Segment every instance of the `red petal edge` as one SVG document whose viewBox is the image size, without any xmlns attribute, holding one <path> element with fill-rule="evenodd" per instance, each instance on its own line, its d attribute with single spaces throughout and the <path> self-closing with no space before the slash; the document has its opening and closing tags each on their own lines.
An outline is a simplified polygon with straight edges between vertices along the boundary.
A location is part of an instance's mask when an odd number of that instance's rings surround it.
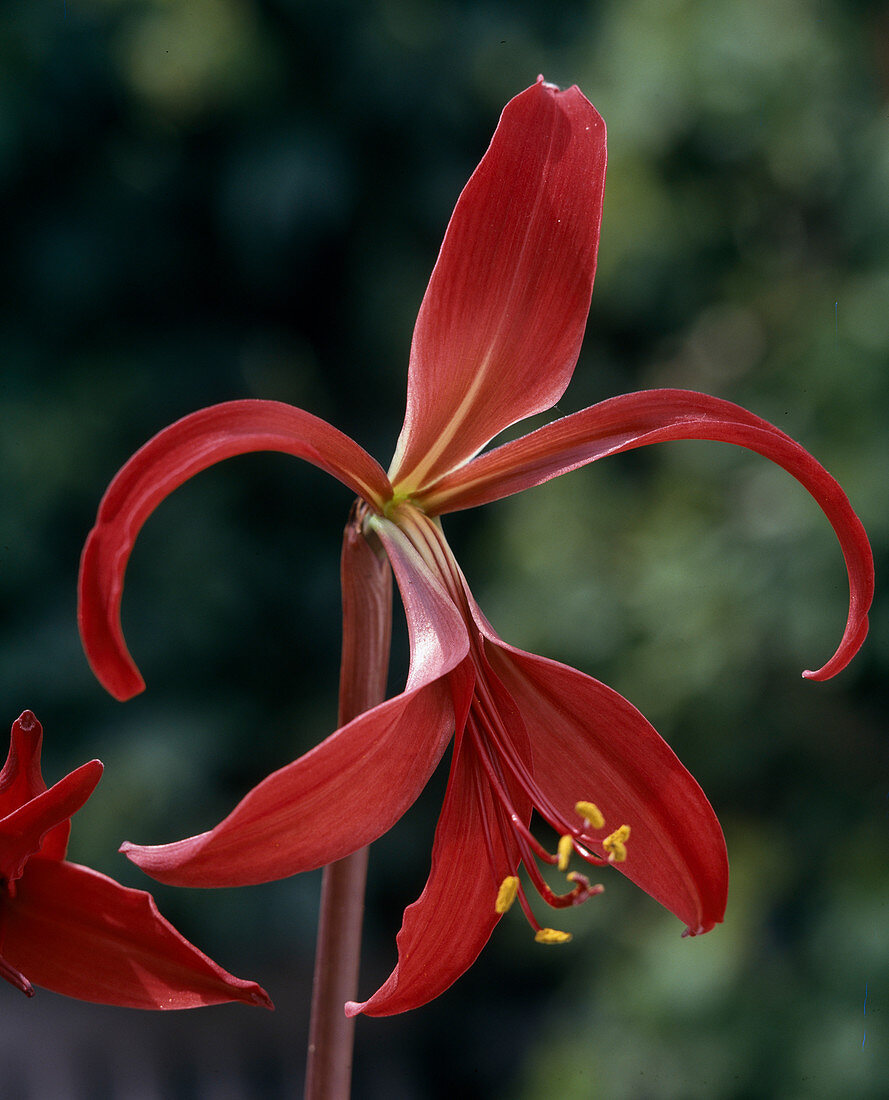
<svg viewBox="0 0 889 1100">
<path fill-rule="evenodd" d="M 235 1001 L 271 1008 L 269 996 L 256 983 L 233 977 L 190 943 L 160 915 L 150 894 L 125 887 L 85 866 L 36 858 L 30 861 L 17 885 L 15 897 L 3 902 L 3 958 L 38 986 L 82 1000 L 143 1009 L 182 1009 Z"/>
<path fill-rule="evenodd" d="M 537 485 L 603 457 L 658 442 L 699 439 L 732 443 L 753 450 L 783 467 L 808 490 L 825 513 L 839 540 L 849 577 L 850 601 L 846 628 L 834 656 L 819 669 L 802 673 L 807 678 L 824 681 L 842 670 L 860 648 L 868 631 L 868 613 L 874 594 L 874 561 L 865 530 L 839 484 L 806 450 L 778 428 L 733 403 L 692 391 L 654 390 L 618 396 L 561 419 L 479 457 L 461 469 L 446 476 L 418 498 L 417 504 L 434 515 L 487 503 Z"/>
<path fill-rule="evenodd" d="M 507 103 L 489 148 L 459 198 L 419 312 L 411 348 L 406 415 L 389 476 L 398 489 L 409 493 L 461 464 L 510 424 L 551 407 L 565 390 L 577 360 L 588 313 L 596 264 L 606 165 L 605 124 L 576 86 L 563 91 L 540 80 Z"/>
<path fill-rule="evenodd" d="M 300 409 L 271 401 L 245 400 L 213 406 L 191 414 L 162 431 L 139 450 L 116 475 L 101 501 L 96 522 L 85 544 L 80 565 L 78 618 L 83 645 L 92 669 L 105 688 L 118 699 L 127 699 L 144 689 L 144 682 L 126 647 L 119 618 L 126 564 L 141 526 L 162 500 L 195 474 L 224 459 L 253 451 L 278 451 L 299 457 L 330 473 L 375 507 L 391 495 L 391 488 L 383 470 L 357 443 L 320 419 Z"/>
</svg>

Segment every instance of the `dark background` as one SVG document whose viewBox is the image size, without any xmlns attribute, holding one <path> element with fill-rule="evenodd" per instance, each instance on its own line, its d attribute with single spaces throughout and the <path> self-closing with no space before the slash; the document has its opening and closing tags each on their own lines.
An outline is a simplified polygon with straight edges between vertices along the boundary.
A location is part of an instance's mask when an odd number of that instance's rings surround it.
<svg viewBox="0 0 889 1100">
<path fill-rule="evenodd" d="M 250 456 L 218 466 L 177 492 L 144 529 L 129 569 L 123 621 L 149 691 L 124 706 L 104 695 L 81 656 L 75 623 L 76 561 L 105 485 L 133 450 L 173 419 L 209 403 L 249 395 L 295 402 L 348 431 L 386 466 L 400 425 L 412 323 L 456 196 L 486 147 L 504 102 L 537 77 L 581 86 L 609 123 L 610 163 L 596 292 L 584 352 L 560 413 L 646 385 L 698 388 L 742 403 L 798 438 L 840 479 L 871 534 L 879 569 L 886 559 L 889 365 L 889 25 L 883 4 L 832 0 L 582 0 L 451 3 L 433 0 L 7 0 L 0 14 L 0 696 L 7 723 L 28 706 L 44 721 L 47 780 L 99 755 L 106 777 L 75 821 L 70 856 L 135 886 L 151 883 L 115 851 L 119 841 L 166 842 L 214 824 L 255 781 L 320 740 L 334 727 L 339 636 L 338 549 L 350 497 L 336 481 L 281 455 Z M 733 876 L 726 923 L 701 940 L 681 940 L 679 922 L 614 873 L 604 896 L 565 916 L 575 941 L 563 949 L 537 947 L 518 911 L 503 921 L 474 969 L 434 1004 L 401 1018 L 357 1021 L 355 1098 L 882 1097 L 889 1064 L 889 742 L 886 736 L 887 609 L 879 597 L 863 654 L 833 683 L 805 683 L 798 674 L 825 661 L 842 633 L 847 593 L 841 555 L 826 520 L 791 478 L 758 457 L 721 445 L 689 442 L 623 456 L 444 524 L 479 601 L 506 640 L 578 666 L 624 692 L 661 730 L 706 789 L 726 829 Z M 209 893 L 153 889 L 164 913 L 223 966 L 264 983 L 278 1006 L 274 1016 L 237 1005 L 163 1016 L 0 990 L 4 1097 L 285 1097 L 301 1091 L 320 874 L 257 888 Z M 372 850 L 361 996 L 390 972 L 401 911 L 422 888 L 443 781 L 437 776 L 412 813 Z"/>
</svg>

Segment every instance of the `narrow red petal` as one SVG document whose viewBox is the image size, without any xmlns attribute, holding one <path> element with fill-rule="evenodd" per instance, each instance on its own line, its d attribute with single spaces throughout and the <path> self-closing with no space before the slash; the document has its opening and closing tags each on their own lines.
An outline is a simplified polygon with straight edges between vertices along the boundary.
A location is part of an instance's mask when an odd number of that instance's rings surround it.
<svg viewBox="0 0 889 1100">
<path fill-rule="evenodd" d="M 26 709 L 12 725 L 8 755 L 0 776 L 0 817 L 6 816 L 47 789 L 41 773 L 42 727 L 32 711 Z"/>
<path fill-rule="evenodd" d="M 193 946 L 160 915 L 150 894 L 124 887 L 108 877 L 79 865 L 36 858 L 29 862 L 12 898 L 4 900 L 2 911 L 3 958 L 36 985 L 81 1000 L 145 1009 L 181 1009 L 235 1001 L 272 1008 L 268 995 L 258 984 L 234 977 Z"/>
<path fill-rule="evenodd" d="M 273 773 L 255 787 L 221 823 L 208 832 L 170 844 L 149 847 L 125 843 L 120 849 L 148 874 L 167 884 L 200 887 L 240 886 L 270 881 L 322 866 L 343 857 L 377 839 L 393 825 L 417 798 L 444 752 L 453 730 L 453 705 L 447 681 L 441 679 L 415 691 L 402 694 L 361 715 L 294 762 Z"/>
<path fill-rule="evenodd" d="M 325 422 L 300 409 L 274 402 L 245 399 L 203 409 L 173 424 L 144 445 L 116 475 L 101 502 L 95 526 L 89 536 L 82 554 L 79 585 L 79 621 L 84 650 L 97 677 L 114 697 L 125 700 L 143 689 L 145 685 L 125 645 L 120 622 L 120 608 L 126 565 L 139 530 L 155 508 L 182 483 L 210 466 L 232 456 L 255 451 L 279 451 L 299 457 L 332 474 L 360 496 L 377 506 L 392 493 L 384 471 L 358 444 Z"/>
<path fill-rule="evenodd" d="M 608 832 L 626 823 L 631 826 L 627 860 L 616 867 L 683 921 L 691 935 L 707 931 L 723 919 L 728 889 L 728 865 L 724 839 L 717 817 L 699 785 L 640 712 L 615 691 L 572 668 L 513 648 L 498 640 L 485 645 L 492 666 L 520 710 L 533 750 L 533 772 L 539 787 L 568 821 L 576 821 L 575 804 L 583 800 L 594 802 L 604 813 Z"/>
<path fill-rule="evenodd" d="M 606 163 L 605 127 L 601 117 L 576 87 L 561 91 L 541 79 L 506 105 L 490 146 L 458 200 L 418 316 L 411 352 L 406 416 L 390 473 L 393 483 L 405 491 L 416 490 L 464 462 L 508 425 L 552 406 L 567 387 L 578 356 L 589 307 L 596 262 Z"/>
<path fill-rule="evenodd" d="M 732 403 L 691 391 L 653 390 L 616 397 L 566 417 L 477 458 L 464 468 L 444 478 L 417 502 L 432 515 L 470 507 L 501 498 L 539 484 L 605 456 L 655 443 L 676 440 L 702 439 L 732 443 L 753 450 L 783 467 L 810 492 L 832 525 L 839 540 L 849 576 L 850 606 L 844 633 L 835 655 L 820 669 L 803 675 L 820 681 L 841 672 L 859 649 L 869 628 L 867 616 L 874 594 L 873 556 L 864 528 L 836 480 L 802 447 L 774 425 Z"/>
<path fill-rule="evenodd" d="M 443 808 L 437 826 L 429 878 L 420 897 L 405 910 L 402 927 L 397 937 L 398 961 L 392 973 L 380 989 L 363 1003 L 347 1002 L 346 1015 L 387 1016 L 421 1006 L 445 991 L 473 964 L 501 917 L 494 911 L 498 889 L 504 877 L 514 873 L 520 859 L 514 844 L 506 851 L 500 831 L 489 827 L 500 810 L 466 736 L 457 740 Z"/>
<path fill-rule="evenodd" d="M 92 793 L 102 774 L 103 766 L 97 759 L 83 765 L 51 787 L 0 820 L 0 878 L 8 884 L 19 878 L 28 859 L 40 850 L 48 833 L 60 825 L 68 822 L 71 816 L 82 807 Z M 51 856 L 56 858 L 56 853 L 52 851 Z"/>
<path fill-rule="evenodd" d="M 410 635 L 411 663 L 405 691 L 342 726 L 318 746 L 258 784 L 220 824 L 208 832 L 170 844 L 155 846 L 123 845 L 122 850 L 147 873 L 168 884 L 207 887 L 245 885 L 281 878 L 333 862 L 368 844 L 388 830 L 414 802 L 437 765 L 454 730 L 454 712 L 468 691 L 464 682 L 457 695 L 448 677 L 462 664 L 469 648 L 465 626 L 450 597 L 410 544 L 390 521 L 375 516 L 370 527 L 382 540 L 399 583 Z"/>
</svg>

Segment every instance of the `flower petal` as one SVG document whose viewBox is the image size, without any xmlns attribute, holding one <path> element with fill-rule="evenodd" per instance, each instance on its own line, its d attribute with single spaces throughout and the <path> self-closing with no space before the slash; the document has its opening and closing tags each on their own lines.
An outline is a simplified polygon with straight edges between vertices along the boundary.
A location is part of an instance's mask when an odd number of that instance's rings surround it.
<svg viewBox="0 0 889 1100">
<path fill-rule="evenodd" d="M 496 828 L 491 825 L 500 811 L 467 736 L 457 737 L 444 804 L 437 825 L 430 874 L 420 898 L 405 910 L 402 927 L 397 937 L 398 961 L 388 980 L 364 1003 L 347 1002 L 346 1015 L 386 1016 L 419 1007 L 445 991 L 473 964 L 501 917 L 494 911 L 498 889 L 504 877 L 514 873 L 520 857 L 514 845 L 504 848 L 503 836 L 511 837 L 511 831 Z"/>
<path fill-rule="evenodd" d="M 820 669 L 802 675 L 822 681 L 841 671 L 860 648 L 868 629 L 867 615 L 874 592 L 873 558 L 866 533 L 839 484 L 804 448 L 772 424 L 734 404 L 700 393 L 678 390 L 653 390 L 619 396 L 565 417 L 523 437 L 488 452 L 460 470 L 443 478 L 416 502 L 431 515 L 479 505 L 527 489 L 600 458 L 654 443 L 675 440 L 702 439 L 732 443 L 753 450 L 782 466 L 810 492 L 831 523 L 840 543 L 849 576 L 850 604 L 845 631 L 835 655 Z"/>
<path fill-rule="evenodd" d="M 36 985 L 83 1000 L 144 1009 L 179 1009 L 235 1001 L 272 1008 L 268 995 L 257 984 L 233 977 L 187 941 L 160 915 L 150 894 L 124 887 L 96 871 L 74 864 L 37 858 L 30 861 L 16 887 L 15 897 L 3 901 L 1 921 L 4 959 Z"/>
<path fill-rule="evenodd" d="M 489 148 L 458 200 L 418 316 L 411 351 L 406 416 L 389 475 L 399 490 L 414 491 L 463 463 L 508 425 L 552 406 L 565 390 L 577 360 L 590 303 L 599 235 L 606 157 L 604 121 L 575 86 L 563 92 L 541 79 L 506 105 Z"/>
<path fill-rule="evenodd" d="M 624 874 L 686 923 L 690 935 L 707 931 L 723 919 L 728 889 L 728 865 L 724 840 L 717 817 L 699 785 L 640 712 L 614 690 L 568 666 L 510 647 L 490 634 L 485 648 L 489 661 L 521 712 L 533 749 L 533 774 L 542 791 L 568 820 L 576 819 L 574 808 L 578 801 L 592 801 L 602 810 L 609 830 L 626 823 L 632 828 L 626 862 L 616 865 Z M 601 838 L 590 833 L 589 845 L 601 854 Z"/>
<path fill-rule="evenodd" d="M 358 444 L 325 422 L 300 409 L 271 401 L 243 400 L 205 408 L 173 424 L 144 445 L 115 476 L 100 505 L 96 523 L 86 542 L 81 561 L 79 587 L 79 623 L 84 649 L 97 678 L 117 699 L 126 699 L 144 689 L 144 683 L 126 647 L 120 625 L 120 607 L 126 566 L 136 536 L 149 515 L 170 493 L 195 474 L 224 459 L 248 452 L 268 450 L 293 454 L 327 471 L 372 504 L 377 506 L 392 493 L 383 470 Z"/>
<path fill-rule="evenodd" d="M 68 823 L 73 813 L 80 809 L 92 793 L 102 774 L 103 767 L 100 761 L 94 760 L 83 765 L 62 779 L 51 788 L 38 795 L 10 814 L 0 820 L 0 880 L 9 883 L 19 878 L 28 859 L 39 851 L 48 833 L 62 824 Z M 52 857 L 63 858 L 52 852 Z"/>
<path fill-rule="evenodd" d="M 241 886 L 270 881 L 326 865 L 372 842 L 389 829 L 415 801 L 445 750 L 453 729 L 453 703 L 446 679 L 391 699 L 342 727 L 299 759 L 275 772 L 254 787 L 217 827 L 196 836 L 161 846 L 122 845 L 121 851 L 153 878 L 172 885 L 199 887 Z"/>
<path fill-rule="evenodd" d="M 352 720 L 293 763 L 273 773 L 249 792 L 228 817 L 211 831 L 160 847 L 124 844 L 121 851 L 156 879 L 170 884 L 207 887 L 245 885 L 273 880 L 331 863 L 368 844 L 390 828 L 414 802 L 437 765 L 454 730 L 454 713 L 470 689 L 465 677 L 454 674 L 469 649 L 466 629 L 451 600 L 413 549 L 389 521 L 375 518 L 372 525 L 390 554 L 405 607 L 411 642 L 411 665 L 406 691 Z"/>
<path fill-rule="evenodd" d="M 11 731 L 9 753 L 0 776 L 0 817 L 5 817 L 47 790 L 41 771 L 41 758 L 43 731 L 42 726 L 32 711 L 26 709 L 13 724 Z M 45 834 L 41 842 L 41 855 L 45 858 L 64 859 L 70 832 L 70 820 L 62 820 Z M 96 760 L 92 766 L 98 765 L 99 770 L 95 780 L 101 772 L 101 766 Z M 83 798 L 90 796 L 88 790 Z"/>
<path fill-rule="evenodd" d="M 13 724 L 11 728 L 8 756 L 0 775 L 0 817 L 4 817 L 47 789 L 41 773 L 42 727 L 32 711 L 26 709 Z"/>
</svg>

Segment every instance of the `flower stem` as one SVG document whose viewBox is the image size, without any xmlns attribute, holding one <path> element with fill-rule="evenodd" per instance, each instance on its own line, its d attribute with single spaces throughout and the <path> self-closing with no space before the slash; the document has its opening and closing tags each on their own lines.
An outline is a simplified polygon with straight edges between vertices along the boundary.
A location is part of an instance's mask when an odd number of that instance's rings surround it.
<svg viewBox="0 0 889 1100">
<path fill-rule="evenodd" d="M 306 1100 L 349 1100 L 355 1020 L 344 1015 L 345 1001 L 356 1000 L 368 847 L 325 867 L 323 874 L 311 1012 L 305 1095 Z M 384 700 L 388 673 L 392 607 L 391 574 L 386 558 L 367 541 L 361 530 L 360 506 L 354 509 L 344 534 L 341 564 L 343 611 L 343 636 L 340 679 L 338 726 L 343 725 Z"/>
</svg>

